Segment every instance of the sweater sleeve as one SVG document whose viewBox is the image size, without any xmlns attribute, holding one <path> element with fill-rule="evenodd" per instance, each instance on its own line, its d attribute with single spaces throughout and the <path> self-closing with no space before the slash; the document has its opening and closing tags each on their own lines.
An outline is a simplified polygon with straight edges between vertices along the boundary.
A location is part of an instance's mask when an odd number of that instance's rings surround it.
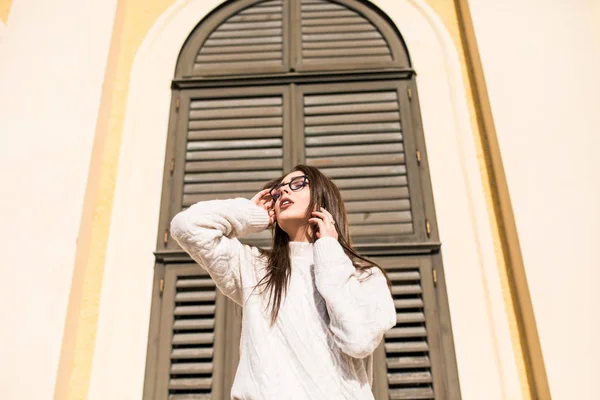
<svg viewBox="0 0 600 400">
<path fill-rule="evenodd" d="M 257 206 L 249 200 L 242 198 L 207 201 L 197 203 L 176 215 L 171 222 L 171 235 L 188 254 L 199 264 L 206 269 L 222 293 L 241 305 L 243 301 L 241 270 L 245 263 L 250 263 L 251 252 L 249 247 L 242 244 L 237 238 L 253 232 L 259 232 L 267 228 L 269 221 L 268 213 L 262 208 Z"/>
<path fill-rule="evenodd" d="M 315 266 L 315 282 L 318 290 L 326 303 L 330 319 L 329 327 L 333 335 L 335 342 L 343 352 L 355 358 L 363 358 L 373 353 L 380 342 L 384 334 L 396 324 L 396 312 L 394 303 L 384 275 L 378 268 L 372 268 L 371 275 L 367 271 L 363 278 L 352 263 L 337 240 L 331 237 L 325 237 L 316 241 L 314 246 Z"/>
</svg>

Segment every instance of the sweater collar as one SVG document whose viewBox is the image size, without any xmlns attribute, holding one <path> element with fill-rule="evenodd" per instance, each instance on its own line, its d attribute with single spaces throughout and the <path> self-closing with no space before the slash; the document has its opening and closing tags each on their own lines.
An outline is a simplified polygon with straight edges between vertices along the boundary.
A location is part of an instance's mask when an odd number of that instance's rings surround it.
<svg viewBox="0 0 600 400">
<path fill-rule="evenodd" d="M 313 243 L 307 242 L 295 242 L 291 241 L 293 242 L 289 242 L 290 253 L 290 257 L 294 258 L 298 258 L 313 259 Z"/>
</svg>

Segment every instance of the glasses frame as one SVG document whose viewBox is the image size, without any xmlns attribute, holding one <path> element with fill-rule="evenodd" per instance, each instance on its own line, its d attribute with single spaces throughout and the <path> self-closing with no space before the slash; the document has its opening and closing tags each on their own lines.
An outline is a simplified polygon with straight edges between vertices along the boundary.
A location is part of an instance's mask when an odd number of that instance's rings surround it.
<svg viewBox="0 0 600 400">
<path fill-rule="evenodd" d="M 288 185 L 291 191 L 298 191 L 303 189 L 308 183 L 308 175 L 304 175 L 302 176 L 298 176 L 293 178 L 287 183 L 282 183 L 273 188 L 269 192 L 269 194 L 274 201 L 277 201 L 281 196 L 280 189 Z M 292 188 L 292 183 L 302 178 L 302 184 L 297 189 Z M 275 190 L 276 195 L 272 195 Z"/>
</svg>

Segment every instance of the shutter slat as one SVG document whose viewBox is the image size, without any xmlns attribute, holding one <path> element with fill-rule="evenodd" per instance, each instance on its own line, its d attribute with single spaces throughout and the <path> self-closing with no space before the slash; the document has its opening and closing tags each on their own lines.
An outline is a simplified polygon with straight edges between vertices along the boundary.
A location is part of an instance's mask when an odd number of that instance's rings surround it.
<svg viewBox="0 0 600 400">
<path fill-rule="evenodd" d="M 391 271 L 387 273 L 390 280 L 394 282 L 397 281 L 416 281 L 420 280 L 420 273 L 417 271 Z"/>
<path fill-rule="evenodd" d="M 174 315 L 203 315 L 214 315 L 215 311 L 215 306 L 213 303 L 212 305 L 192 306 L 179 306 L 175 307 Z M 175 301 L 178 302 L 196 302 L 200 301 L 197 296 L 182 296 L 187 293 L 177 293 Z"/>
<path fill-rule="evenodd" d="M 169 395 L 168 399 L 171 400 L 213 400 L 212 394 L 208 393 L 209 394 L 173 394 Z"/>
<path fill-rule="evenodd" d="M 356 13 L 350 10 L 346 9 L 341 9 L 339 10 L 332 10 L 328 11 L 316 10 L 303 10 L 301 14 L 303 19 L 316 19 L 335 18 L 339 17 L 341 18 L 348 17 L 352 17 L 356 16 Z"/>
<path fill-rule="evenodd" d="M 425 322 L 425 316 L 423 312 L 417 312 L 413 313 L 398 313 L 397 316 L 397 323 L 416 323 Z"/>
<path fill-rule="evenodd" d="M 346 201 L 371 200 L 403 199 L 407 199 L 409 194 L 406 186 L 402 187 L 397 187 L 374 189 L 369 190 L 359 189 L 341 190 L 342 198 Z"/>
<path fill-rule="evenodd" d="M 391 353 L 404 353 L 421 352 L 425 352 L 429 350 L 427 343 L 423 341 L 418 341 L 416 342 L 386 342 L 384 345 L 386 352 Z"/>
<path fill-rule="evenodd" d="M 282 6 L 262 6 L 261 8 L 260 3 L 259 5 L 252 7 L 246 9 L 238 13 L 240 15 L 245 15 L 263 13 L 267 14 L 268 13 L 280 13 L 283 11 Z"/>
<path fill-rule="evenodd" d="M 190 183 L 201 182 L 205 183 L 218 182 L 230 182 L 236 181 L 258 180 L 258 182 L 263 183 L 282 174 L 282 170 L 266 170 L 264 171 L 255 171 L 247 172 L 243 171 L 233 172 L 215 172 L 207 173 L 187 174 L 184 178 L 184 183 Z"/>
<path fill-rule="evenodd" d="M 348 220 L 349 224 L 354 225 L 387 224 L 404 223 L 408 223 L 412 221 L 412 217 L 410 212 L 385 212 L 363 213 L 354 213 L 348 214 Z"/>
<path fill-rule="evenodd" d="M 194 292 L 178 293 L 176 296 L 176 301 L 181 302 L 191 302 L 210 301 L 214 300 L 216 295 L 216 291 L 205 291 L 203 292 Z"/>
<path fill-rule="evenodd" d="M 388 357 L 386 362 L 388 369 L 403 369 L 426 368 L 431 366 L 431 364 L 428 356 L 413 356 L 409 357 L 405 356 L 399 357 Z"/>
<path fill-rule="evenodd" d="M 342 32 L 346 33 L 359 32 L 376 32 L 375 27 L 367 24 L 360 25 L 356 24 L 350 24 L 348 25 L 334 25 L 328 26 L 324 25 L 316 26 L 306 26 L 302 27 L 302 33 L 306 34 L 323 33 L 337 33 Z M 390 51 L 388 50 L 386 54 Z"/>
<path fill-rule="evenodd" d="M 369 225 L 357 225 L 349 227 L 350 232 L 353 237 L 360 236 L 366 236 L 368 237 L 378 235 L 383 236 L 383 235 L 387 236 L 400 235 L 411 233 L 413 231 L 413 227 L 411 223 L 407 224 L 391 224 Z"/>
<path fill-rule="evenodd" d="M 218 30 L 211 34 L 211 39 L 246 38 L 273 37 L 276 37 L 282 34 L 282 28 L 277 28 L 275 29 L 258 29 L 236 30 Z"/>
<path fill-rule="evenodd" d="M 406 176 L 389 176 L 387 177 L 379 177 L 381 178 L 373 177 L 366 178 L 344 179 L 334 179 L 334 182 L 339 189 L 366 188 L 379 188 L 401 186 L 407 186 L 407 180 Z"/>
<path fill-rule="evenodd" d="M 377 39 L 375 40 L 364 40 L 360 41 L 360 46 L 355 42 L 350 41 L 346 42 L 307 42 L 303 43 L 303 51 L 318 49 L 337 49 L 342 48 L 365 47 L 387 47 L 387 43 L 382 39 Z M 336 21 L 340 21 L 343 19 L 339 19 Z M 307 23 L 312 21 L 308 20 Z M 320 23 L 319 21 L 314 21 Z"/>
<path fill-rule="evenodd" d="M 307 4 L 305 3 L 301 5 L 301 10 L 304 11 L 316 11 L 339 10 L 344 10 L 346 9 L 342 6 L 334 3 L 324 2 L 320 2 L 322 3 L 312 4 Z"/>
<path fill-rule="evenodd" d="M 172 342 L 173 345 L 186 345 L 203 344 L 201 345 L 211 344 L 211 346 L 214 341 L 214 333 L 193 333 L 177 334 L 173 335 Z"/>
<path fill-rule="evenodd" d="M 215 129 L 222 129 L 244 127 L 242 128 L 251 127 L 275 127 L 282 126 L 282 118 L 276 117 L 266 117 L 262 118 L 232 118 L 225 120 L 220 119 L 218 120 L 193 120 L 189 121 L 188 126 L 190 130 Z"/>
<path fill-rule="evenodd" d="M 246 38 L 224 39 L 210 39 L 205 42 L 205 45 L 211 47 L 230 46 L 255 45 L 268 44 L 283 43 L 282 37 L 255 37 L 253 38 Z M 202 67 L 197 64 L 193 67 L 198 69 Z"/>
<path fill-rule="evenodd" d="M 341 17 L 333 18 L 309 19 L 302 21 L 303 27 L 318 26 L 330 26 L 339 24 L 344 25 L 357 25 L 365 22 L 365 18 L 358 16 L 350 16 L 352 17 L 339 18 Z M 383 44 L 386 42 L 382 40 Z"/>
<path fill-rule="evenodd" d="M 427 372 L 408 372 L 400 373 L 388 374 L 388 383 L 392 385 L 397 384 L 407 384 L 428 383 L 432 383 L 432 376 L 430 372 L 426 371 Z"/>
<path fill-rule="evenodd" d="M 278 138 L 274 138 L 272 139 L 246 139 L 230 140 L 208 141 L 193 141 L 188 142 L 187 150 L 191 151 L 210 150 L 212 151 L 222 149 L 229 149 L 227 150 L 236 149 L 261 148 L 280 148 L 282 145 L 282 139 Z"/>
<path fill-rule="evenodd" d="M 215 283 L 208 276 L 205 278 L 194 278 L 178 279 L 176 283 L 176 288 L 206 287 L 210 287 L 215 288 Z"/>
<path fill-rule="evenodd" d="M 379 166 L 369 167 L 364 167 L 332 168 L 322 168 L 321 171 L 332 178 L 355 177 L 372 177 L 396 175 L 401 175 L 406 174 L 406 166 Z"/>
<path fill-rule="evenodd" d="M 202 348 L 201 346 L 196 348 L 187 349 L 189 348 L 183 348 L 173 349 L 171 353 L 171 360 L 188 359 L 207 359 L 212 358 L 213 354 L 213 347 L 208 347 Z"/>
<path fill-rule="evenodd" d="M 386 47 L 381 46 L 377 47 L 368 47 L 363 45 L 354 47 L 333 49 L 303 50 L 303 57 L 312 58 L 326 58 L 335 56 L 340 57 L 374 56 L 379 56 L 387 54 L 390 50 Z"/>
<path fill-rule="evenodd" d="M 350 93 L 338 94 L 316 95 L 312 95 L 304 97 L 304 102 L 305 106 L 311 106 L 335 104 L 350 104 L 354 103 L 363 104 L 363 103 L 367 104 L 375 102 L 395 102 L 397 105 L 397 94 L 394 92 L 387 91 L 385 92 L 368 92 Z"/>
<path fill-rule="evenodd" d="M 210 389 L 212 385 L 212 378 L 201 378 L 187 379 L 171 379 L 169 382 L 169 389 L 186 389 L 190 390 L 197 389 Z"/>
<path fill-rule="evenodd" d="M 379 155 L 358 155 L 350 156 L 328 157 L 323 157 L 307 158 L 307 164 L 313 166 L 320 168 L 322 167 L 337 166 L 356 166 L 361 165 L 365 166 L 378 165 L 385 165 L 404 164 L 404 154 L 381 154 Z"/>
<path fill-rule="evenodd" d="M 226 160 L 222 161 L 192 162 L 186 163 L 185 172 L 192 172 L 217 171 L 242 171 L 250 169 L 255 169 L 268 170 L 278 168 L 276 169 L 282 168 L 284 162 L 280 159 L 265 159 L 263 160 Z"/>
<path fill-rule="evenodd" d="M 363 113 L 354 113 L 349 115 L 343 114 L 334 114 L 323 116 L 309 116 L 305 117 L 305 124 L 313 126 L 328 125 L 333 125 L 355 123 L 363 124 L 375 122 L 394 122 L 399 121 L 400 117 L 399 112 L 394 112 Z"/>
<path fill-rule="evenodd" d="M 347 211 L 351 213 L 354 212 L 369 212 L 392 211 L 403 211 L 410 210 L 410 204 L 409 200 L 387 200 L 385 201 L 373 201 L 345 202 L 345 206 Z"/>
<path fill-rule="evenodd" d="M 423 307 L 423 303 L 422 299 L 418 298 L 413 298 L 415 299 L 402 299 L 396 300 L 394 301 L 396 309 L 400 308 L 404 309 L 409 308 L 421 308 Z"/>
<path fill-rule="evenodd" d="M 306 157 L 319 157 L 328 156 L 360 154 L 382 154 L 391 152 L 395 152 L 399 153 L 403 152 L 403 145 L 400 143 L 394 143 L 390 144 L 383 144 L 352 146 L 336 146 L 318 147 L 314 148 L 310 147 L 306 147 Z"/>
<path fill-rule="evenodd" d="M 400 123 L 389 122 L 391 123 L 352 124 L 330 125 L 321 126 L 306 127 L 304 132 L 308 135 L 322 135 L 338 133 L 355 133 L 378 132 L 400 132 L 401 128 Z"/>
<path fill-rule="evenodd" d="M 199 54 L 201 55 L 210 54 L 222 54 L 244 52 L 256 52 L 258 53 L 263 52 L 282 51 L 282 44 L 268 44 L 266 45 L 251 45 L 237 46 L 215 47 L 206 46 L 202 48 Z"/>
<path fill-rule="evenodd" d="M 352 144 L 373 143 L 393 143 L 402 141 L 403 137 L 401 132 L 396 132 L 394 133 L 380 133 L 358 134 L 345 135 L 317 136 L 309 137 L 305 138 L 307 146 L 322 146 L 343 143 L 348 145 Z"/>
<path fill-rule="evenodd" d="M 253 191 L 258 192 L 264 183 L 265 182 L 259 181 L 252 181 L 248 182 L 241 182 L 221 183 L 201 184 L 197 184 L 185 185 L 184 193 L 211 193 L 228 192 L 232 192 L 236 190 L 245 191 Z"/>
<path fill-rule="evenodd" d="M 340 114 L 338 115 L 371 112 L 398 111 L 398 103 L 394 101 L 388 101 L 386 102 L 360 103 L 356 104 L 330 105 L 321 105 L 305 107 L 305 115 L 334 114 Z M 330 51 L 329 49 L 324 51 Z"/>
<path fill-rule="evenodd" d="M 388 391 L 390 400 L 419 400 L 434 399 L 434 391 L 430 388 L 411 388 L 407 389 L 391 389 Z"/>
<path fill-rule="evenodd" d="M 213 151 L 191 152 L 186 153 L 186 160 L 205 160 L 242 159 L 265 158 L 280 158 L 283 156 L 283 152 L 281 148 L 267 149 L 261 148 L 263 149 L 239 150 Z"/>
<path fill-rule="evenodd" d="M 200 330 L 213 329 L 216 321 L 212 318 L 207 318 L 205 319 L 186 319 L 176 320 L 174 323 L 174 330 Z"/>
<path fill-rule="evenodd" d="M 209 362 L 202 363 L 180 363 L 172 364 L 170 370 L 171 374 L 183 375 L 186 374 L 208 374 L 212 373 L 213 367 L 213 363 Z"/>
<path fill-rule="evenodd" d="M 191 101 L 190 106 L 191 109 L 207 109 L 224 108 L 226 109 L 240 107 L 253 107 L 274 106 L 283 104 L 282 99 L 279 95 L 275 97 L 262 97 L 240 98 L 214 99 L 204 99 Z"/>
<path fill-rule="evenodd" d="M 242 107 L 232 108 L 196 109 L 191 110 L 190 115 L 190 120 L 201 119 L 209 119 L 207 120 L 216 119 L 229 118 L 252 117 L 280 116 L 282 113 L 282 106 L 263 106 L 261 107 Z"/>
<path fill-rule="evenodd" d="M 417 327 L 397 327 L 393 328 L 385 334 L 385 337 L 389 339 L 410 338 L 426 337 L 427 333 L 425 326 L 419 326 Z"/>
<path fill-rule="evenodd" d="M 264 128 L 234 129 L 209 130 L 201 131 L 189 131 L 188 136 L 189 140 L 200 140 L 221 139 L 226 138 L 230 139 L 253 138 L 260 138 L 277 137 L 282 135 L 282 129 L 277 127 L 266 127 Z"/>
<path fill-rule="evenodd" d="M 399 285 L 397 286 L 393 286 L 392 289 L 392 294 L 395 295 L 422 294 L 422 289 L 420 285 Z"/>
<path fill-rule="evenodd" d="M 270 28 L 281 28 L 283 24 L 281 20 L 274 20 L 271 18 L 269 18 L 265 15 L 258 15 L 261 19 L 253 21 L 232 21 L 232 19 L 229 19 L 227 24 L 224 24 L 218 28 L 219 32 L 230 30 L 256 30 Z"/>
</svg>

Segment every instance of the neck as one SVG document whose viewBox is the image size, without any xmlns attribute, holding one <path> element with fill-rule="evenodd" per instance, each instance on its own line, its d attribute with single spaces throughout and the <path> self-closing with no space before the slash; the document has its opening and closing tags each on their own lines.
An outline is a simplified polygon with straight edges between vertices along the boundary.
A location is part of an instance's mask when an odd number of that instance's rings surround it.
<svg viewBox="0 0 600 400">
<path fill-rule="evenodd" d="M 311 239 L 309 234 L 309 230 L 307 225 L 302 225 L 300 226 L 299 226 L 295 229 L 291 229 L 287 232 L 291 242 L 311 242 Z"/>
</svg>

